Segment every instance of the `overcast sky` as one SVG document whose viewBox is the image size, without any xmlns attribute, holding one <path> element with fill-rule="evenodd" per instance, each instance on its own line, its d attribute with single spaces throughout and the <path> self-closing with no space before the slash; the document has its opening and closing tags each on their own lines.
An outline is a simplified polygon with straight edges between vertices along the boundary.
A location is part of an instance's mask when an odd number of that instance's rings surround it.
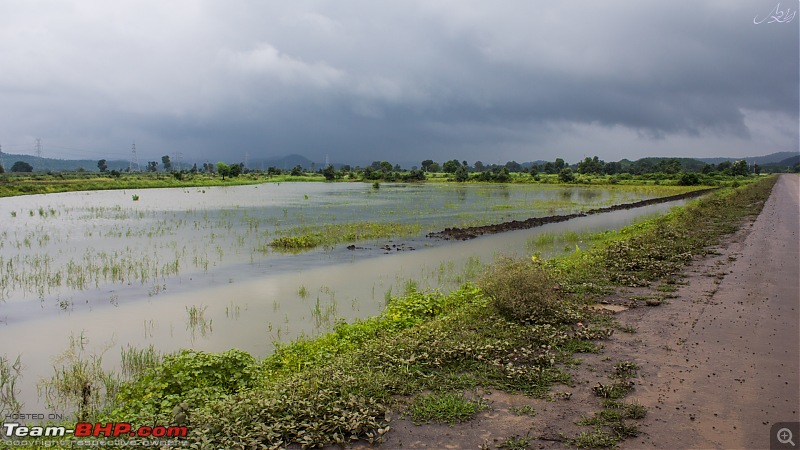
<svg viewBox="0 0 800 450">
<path fill-rule="evenodd" d="M 687 0 L 656 1 L 406 0 L 402 1 L 92 0 L 0 0 L 0 144 L 3 152 L 34 154 L 35 139 L 41 138 L 43 157 L 129 160 L 134 139 L 140 162 L 181 151 L 184 160 L 240 160 L 299 153 L 317 161 L 347 162 L 362 161 L 481 160 L 485 163 L 564 158 L 570 163 L 594 154 L 607 161 L 648 156 L 744 156 L 798 150 L 799 15 L 797 1 L 793 1 Z"/>
</svg>

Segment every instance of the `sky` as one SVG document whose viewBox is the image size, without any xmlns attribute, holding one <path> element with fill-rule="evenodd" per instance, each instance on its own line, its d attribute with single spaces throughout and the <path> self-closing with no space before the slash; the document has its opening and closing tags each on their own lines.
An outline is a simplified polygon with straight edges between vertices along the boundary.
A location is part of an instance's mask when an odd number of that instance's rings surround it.
<svg viewBox="0 0 800 450">
<path fill-rule="evenodd" d="M 220 160 L 230 163 L 299 153 L 315 161 L 350 163 L 378 160 L 397 162 L 463 160 L 496 163 L 562 159 L 572 163 L 594 154 L 607 161 L 654 156 L 682 157 L 749 156 L 799 150 L 800 18 L 798 1 L 748 0 L 597 1 L 349 0 L 335 1 L 193 0 L 0 0 L 0 149 L 5 153 L 35 154 L 37 138 L 44 157 L 130 160 L 134 141 L 140 163 L 167 154 L 185 161 Z"/>
</svg>

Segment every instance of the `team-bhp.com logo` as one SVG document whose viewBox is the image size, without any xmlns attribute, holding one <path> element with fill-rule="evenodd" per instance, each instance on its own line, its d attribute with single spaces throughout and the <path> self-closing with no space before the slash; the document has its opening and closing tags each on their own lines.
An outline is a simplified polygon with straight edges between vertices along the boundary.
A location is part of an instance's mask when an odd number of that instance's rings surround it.
<svg viewBox="0 0 800 450">
<path fill-rule="evenodd" d="M 188 429 L 184 426 L 156 426 L 152 427 L 144 426 L 135 428 L 129 423 L 109 423 L 105 424 L 81 422 L 76 424 L 74 428 L 68 428 L 61 426 L 24 426 L 18 423 L 3 423 L 3 437 L 8 438 L 41 437 L 63 437 L 67 436 L 84 437 L 128 437 L 151 438 L 179 438 L 188 436 Z"/>
</svg>

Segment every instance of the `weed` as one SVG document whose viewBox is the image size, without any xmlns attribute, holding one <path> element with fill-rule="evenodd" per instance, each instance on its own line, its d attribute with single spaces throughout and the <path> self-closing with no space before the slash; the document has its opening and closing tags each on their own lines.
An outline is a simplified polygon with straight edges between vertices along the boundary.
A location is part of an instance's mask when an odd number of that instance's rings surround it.
<svg viewBox="0 0 800 450">
<path fill-rule="evenodd" d="M 17 356 L 13 363 L 4 354 L 0 358 L 0 417 L 5 417 L 9 414 L 18 413 L 23 405 L 17 400 L 16 396 L 18 395 L 17 382 L 21 376 L 21 356 Z"/>
<path fill-rule="evenodd" d="M 492 300 L 493 306 L 503 315 L 508 318 L 522 323 L 541 324 L 553 324 L 574 322 L 580 317 L 576 309 L 557 294 L 555 284 L 548 273 L 540 266 L 521 260 L 506 259 L 502 259 L 481 278 L 479 285 Z"/>
<path fill-rule="evenodd" d="M 124 379 L 132 380 L 144 373 L 148 369 L 152 369 L 161 363 L 163 356 L 160 352 L 156 351 L 152 344 L 144 349 L 137 349 L 129 345 L 121 350 L 121 374 Z"/>
<path fill-rule="evenodd" d="M 510 437 L 505 439 L 505 440 L 496 446 L 500 449 L 515 450 L 524 450 L 529 448 L 533 439 L 527 435 L 524 437 L 517 435 Z"/>
<path fill-rule="evenodd" d="M 447 423 L 452 426 L 458 423 L 469 421 L 476 413 L 488 409 L 488 405 L 483 401 L 467 400 L 462 393 L 452 392 L 446 392 L 440 393 L 436 392 L 428 394 L 417 396 L 409 407 L 409 412 L 411 417 L 415 424 L 419 424 L 431 422 L 442 423 Z"/>
<path fill-rule="evenodd" d="M 599 382 L 594 387 L 593 385 L 592 390 L 596 396 L 604 398 L 614 399 L 618 399 L 623 397 L 633 390 L 634 386 L 633 382 L 628 380 L 621 380 L 617 379 L 610 384 L 605 385 Z"/>
<path fill-rule="evenodd" d="M 568 442 L 573 445 L 579 448 L 604 448 L 614 446 L 620 439 L 616 436 L 608 432 L 596 428 L 593 432 L 581 432 L 579 435 L 569 439 Z"/>
<path fill-rule="evenodd" d="M 529 405 L 525 405 L 521 406 L 512 406 L 508 408 L 513 414 L 517 415 L 535 416 L 537 413 L 533 406 Z"/>
<path fill-rule="evenodd" d="M 76 417 L 78 421 L 86 421 L 92 418 L 112 401 L 119 388 L 119 379 L 111 372 L 106 372 L 102 367 L 102 355 L 104 351 L 99 354 L 86 354 L 86 347 L 87 339 L 82 332 L 79 336 L 70 336 L 70 347 L 62 353 L 56 361 L 54 368 L 55 374 L 48 380 L 41 380 L 38 386 L 39 392 L 44 394 L 50 408 L 57 410 L 62 410 L 76 408 Z"/>
<path fill-rule="evenodd" d="M 639 369 L 638 364 L 628 361 L 624 361 L 618 363 L 614 365 L 614 369 L 613 376 L 619 378 L 630 378 L 635 377 Z"/>
</svg>

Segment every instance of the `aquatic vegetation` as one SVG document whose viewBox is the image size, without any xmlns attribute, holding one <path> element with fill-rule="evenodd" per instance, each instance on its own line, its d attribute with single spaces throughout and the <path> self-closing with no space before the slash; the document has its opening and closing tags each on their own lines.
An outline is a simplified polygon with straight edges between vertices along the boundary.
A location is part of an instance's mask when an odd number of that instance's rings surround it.
<svg viewBox="0 0 800 450">
<path fill-rule="evenodd" d="M 9 414 L 18 413 L 23 406 L 16 397 L 19 395 L 17 383 L 21 376 L 22 369 L 21 356 L 19 356 L 12 362 L 5 354 L 0 356 L 0 417 L 5 417 Z"/>
<path fill-rule="evenodd" d="M 274 238 L 268 245 L 276 249 L 292 251 L 308 249 L 320 246 L 329 247 L 341 243 L 357 242 L 378 239 L 387 239 L 395 237 L 406 237 L 416 235 L 420 232 L 421 226 L 417 224 L 400 224 L 369 222 L 357 222 L 355 223 L 327 224 L 320 226 L 305 226 L 283 231 L 287 235 Z"/>
<path fill-rule="evenodd" d="M 77 336 L 70 336 L 70 346 L 59 356 L 54 365 L 54 375 L 49 379 L 41 381 L 38 386 L 39 392 L 43 393 L 49 408 L 59 411 L 63 411 L 76 408 L 75 414 L 78 421 L 85 421 L 94 416 L 111 402 L 119 388 L 120 379 L 111 372 L 105 371 L 102 366 L 104 350 L 97 353 L 89 353 L 86 348 L 88 341 L 86 335 L 82 333 Z"/>
</svg>

